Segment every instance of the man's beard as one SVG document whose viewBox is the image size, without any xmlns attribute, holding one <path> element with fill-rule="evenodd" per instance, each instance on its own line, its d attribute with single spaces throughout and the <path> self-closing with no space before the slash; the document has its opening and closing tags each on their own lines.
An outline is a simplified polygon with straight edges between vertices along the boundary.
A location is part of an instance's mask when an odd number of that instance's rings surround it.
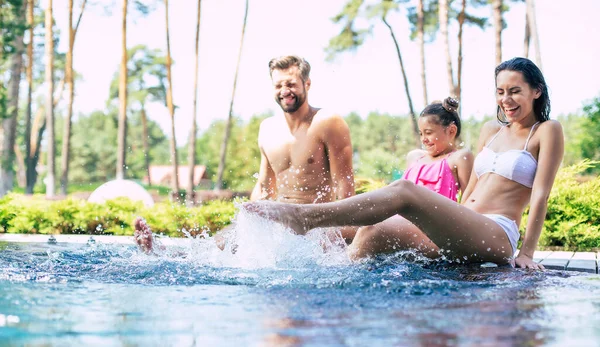
<svg viewBox="0 0 600 347">
<path fill-rule="evenodd" d="M 285 104 L 284 100 L 277 97 L 276 100 L 284 112 L 289 113 L 293 113 L 297 111 L 304 102 L 306 98 L 305 99 L 304 95 L 300 95 L 292 94 L 293 95 L 295 99 L 294 103 L 290 104 Z"/>
</svg>

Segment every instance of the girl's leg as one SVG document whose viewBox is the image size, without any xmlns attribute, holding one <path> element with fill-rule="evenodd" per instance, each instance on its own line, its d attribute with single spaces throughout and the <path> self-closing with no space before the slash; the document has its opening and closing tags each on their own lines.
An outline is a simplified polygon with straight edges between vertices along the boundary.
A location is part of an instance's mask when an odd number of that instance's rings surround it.
<svg viewBox="0 0 600 347">
<path fill-rule="evenodd" d="M 313 204 L 304 205 L 262 202 L 248 203 L 245 208 L 288 226 L 298 233 L 303 234 L 308 230 L 319 227 L 351 225 L 360 226 L 377 224 L 397 213 L 414 224 L 432 241 L 439 247 L 450 252 L 445 254 L 471 261 L 482 261 L 505 262 L 512 256 L 512 249 L 506 235 L 501 227 L 490 219 L 434 192 L 405 180 L 398 180 L 383 188 L 331 203 Z"/>
<path fill-rule="evenodd" d="M 358 231 L 352 243 L 348 248 L 348 253 L 352 259 L 363 258 L 383 253 L 393 253 L 402 250 L 413 249 L 430 258 L 435 258 L 439 256 L 439 248 L 419 229 L 413 224 L 399 215 L 395 215 L 378 224 L 362 227 Z"/>
</svg>

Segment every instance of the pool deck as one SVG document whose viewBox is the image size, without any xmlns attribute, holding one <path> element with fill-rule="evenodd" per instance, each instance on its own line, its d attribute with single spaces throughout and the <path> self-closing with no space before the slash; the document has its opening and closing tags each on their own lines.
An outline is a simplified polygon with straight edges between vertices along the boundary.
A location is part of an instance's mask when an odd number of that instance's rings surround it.
<svg viewBox="0 0 600 347">
<path fill-rule="evenodd" d="M 585 272 L 595 274 L 599 274 L 600 260 L 600 252 L 584 252 L 562 251 L 535 251 L 533 260 L 543 265 L 548 269 L 572 271 Z M 8 234 L 0 234 L 0 241 L 11 242 L 36 242 L 65 243 L 78 243 L 83 244 L 87 243 L 126 244 L 133 245 L 133 236 L 87 235 L 50 235 Z M 171 238 L 165 237 L 161 239 L 161 243 L 165 245 L 181 245 L 189 242 L 189 239 L 183 238 Z"/>
</svg>

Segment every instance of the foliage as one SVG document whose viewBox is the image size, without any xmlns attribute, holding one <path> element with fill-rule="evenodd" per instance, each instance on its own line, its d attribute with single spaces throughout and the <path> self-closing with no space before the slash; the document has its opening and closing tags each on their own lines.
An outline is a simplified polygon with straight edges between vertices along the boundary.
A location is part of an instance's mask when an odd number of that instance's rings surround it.
<svg viewBox="0 0 600 347">
<path fill-rule="evenodd" d="M 356 194 L 360 194 L 375 190 L 383 187 L 387 184 L 382 180 L 377 180 L 366 178 L 362 178 L 358 177 L 360 178 L 355 178 L 355 190 Z"/>
<path fill-rule="evenodd" d="M 539 245 L 543 247 L 558 246 L 573 250 L 584 250 L 600 247 L 600 176 L 581 182 L 580 174 L 600 163 L 596 161 L 585 160 L 574 165 L 562 168 L 558 173 L 548 203 L 548 208 L 543 231 L 540 238 Z M 521 223 L 521 234 L 524 235 L 527 218 L 526 214 Z"/>
<path fill-rule="evenodd" d="M 88 116 L 81 116 L 73 125 L 71 166 L 70 173 L 70 182 L 77 184 L 93 182 L 105 182 L 114 178 L 116 159 L 117 114 L 115 109 L 109 109 L 106 113 L 101 111 L 94 112 Z M 135 179 L 140 179 L 144 177 L 145 173 L 140 112 L 134 112 L 130 117 L 129 121 L 130 125 L 127 130 L 128 142 L 128 177 Z M 150 154 L 155 163 L 168 163 L 169 153 L 166 137 L 156 122 L 148 120 L 148 140 L 150 144 Z M 61 134 L 57 135 L 57 142 L 61 141 Z"/>
<path fill-rule="evenodd" d="M 182 205 L 169 203 L 159 203 L 151 207 L 144 207 L 141 202 L 134 202 L 126 198 L 119 198 L 110 200 L 103 204 L 92 203 L 77 199 L 68 199 L 56 201 L 48 201 L 44 197 L 37 195 L 29 197 L 13 194 L 9 194 L 0 200 L 0 232 L 11 233 L 56 234 L 94 234 L 117 235 L 134 235 L 133 222 L 137 216 L 144 217 L 154 232 L 175 237 L 183 236 L 183 229 L 195 235 L 205 230 L 211 234 L 230 224 L 235 212 L 234 202 L 226 202 L 217 200 L 208 202 L 200 206 L 189 208 Z"/>
<path fill-rule="evenodd" d="M 0 199 L 0 233 L 80 234 L 133 235 L 133 220 L 138 216 L 144 217 L 155 232 L 174 237 L 181 237 L 188 233 L 194 236 L 205 231 L 212 234 L 230 224 L 236 211 L 235 202 L 217 200 L 207 202 L 200 206 L 191 208 L 167 202 L 159 203 L 152 207 L 144 207 L 141 203 L 122 198 L 111 200 L 103 204 L 90 203 L 83 200 L 73 199 L 50 201 L 39 195 L 30 197 L 14 194 L 10 194 Z M 597 166 L 600 162 L 585 160 L 577 164 L 562 168 L 557 175 L 553 190 L 548 201 L 548 210 L 539 244 L 540 248 L 549 247 L 562 247 L 573 250 L 585 250 L 600 248 L 600 176 L 581 182 L 581 173 L 593 166 Z M 385 181 L 358 177 L 355 181 L 357 194 L 374 190 L 385 186 Z M 523 235 L 528 217 L 526 213 L 521 224 L 521 232 Z"/>
<path fill-rule="evenodd" d="M 7 83 L 11 73 L 7 73 L 8 69 L 7 63 L 13 55 L 17 53 L 17 45 L 15 41 L 22 36 L 26 28 L 26 24 L 24 20 L 23 9 L 25 5 L 23 0 L 6 0 L 0 2 L 0 120 L 10 117 L 12 111 L 8 109 L 8 96 Z"/>
<path fill-rule="evenodd" d="M 257 144 L 258 138 L 258 132 L 261 121 L 267 117 L 272 116 L 271 114 L 254 115 L 246 125 L 238 118 L 233 119 L 229 144 L 227 148 L 227 160 L 223 178 L 224 184 L 224 188 L 239 191 L 250 191 L 256 182 L 255 174 L 258 173 L 260 161 L 260 151 Z M 207 174 L 214 182 L 216 179 L 217 170 L 219 163 L 219 158 L 220 148 L 224 134 L 225 121 L 219 120 L 212 123 L 209 129 L 199 136 L 196 147 L 197 161 L 198 165 L 205 165 L 207 169 Z"/>
</svg>

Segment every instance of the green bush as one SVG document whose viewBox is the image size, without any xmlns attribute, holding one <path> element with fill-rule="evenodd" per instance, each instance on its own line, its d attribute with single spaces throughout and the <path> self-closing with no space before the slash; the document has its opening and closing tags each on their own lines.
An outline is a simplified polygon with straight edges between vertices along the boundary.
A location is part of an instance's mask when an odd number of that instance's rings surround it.
<svg viewBox="0 0 600 347">
<path fill-rule="evenodd" d="M 43 195 L 25 196 L 17 194 L 10 194 L 0 199 L 0 232 L 11 233 L 133 235 L 133 222 L 137 216 L 144 217 L 154 232 L 174 237 L 182 237 L 186 232 L 194 236 L 205 231 L 212 234 L 230 224 L 236 210 L 234 202 L 218 200 L 210 201 L 196 207 L 189 208 L 177 203 L 165 202 L 158 203 L 151 207 L 144 207 L 142 203 L 123 198 L 114 199 L 102 204 L 90 203 L 86 201 L 72 198 L 58 201 L 47 201 Z M 587 250 L 600 248 L 600 176 L 592 177 L 582 180 L 581 175 L 599 162 L 585 160 L 577 164 L 562 168 L 558 173 L 548 203 L 547 214 L 539 243 L 540 248 L 557 247 L 574 250 Z M 359 194 L 385 186 L 385 182 L 378 180 L 356 178 L 356 192 Z M 527 218 L 526 212 L 521 223 L 521 234 L 524 234 Z"/>
<path fill-rule="evenodd" d="M 547 213 L 539 243 L 540 248 L 551 247 L 561 247 L 566 249 L 579 251 L 600 248 L 600 176 L 589 177 L 582 181 L 580 174 L 599 164 L 598 162 L 585 160 L 577 164 L 563 168 L 558 172 L 548 203 Z M 521 235 L 524 235 L 527 218 L 526 214 L 521 222 Z"/>
<path fill-rule="evenodd" d="M 110 200 L 103 204 L 98 204 L 71 198 L 58 201 L 48 201 L 43 196 L 37 195 L 30 197 L 14 194 L 9 194 L 0 200 L 0 231 L 6 233 L 61 234 L 94 234 L 117 235 L 133 235 L 134 230 L 133 225 L 135 218 L 139 216 L 145 218 L 154 232 L 176 237 L 183 236 L 183 228 L 192 235 L 206 231 L 212 234 L 230 223 L 235 213 L 234 203 L 216 200 L 204 203 L 200 206 L 188 208 L 182 205 L 168 202 L 159 203 L 151 207 L 144 207 L 141 202 L 134 202 L 126 198 L 119 198 Z"/>
</svg>

